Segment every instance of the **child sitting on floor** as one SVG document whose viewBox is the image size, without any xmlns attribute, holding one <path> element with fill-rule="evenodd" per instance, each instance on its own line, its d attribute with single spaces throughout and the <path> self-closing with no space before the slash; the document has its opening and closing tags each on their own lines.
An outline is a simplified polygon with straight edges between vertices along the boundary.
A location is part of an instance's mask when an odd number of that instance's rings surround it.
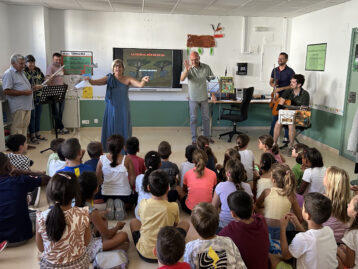
<svg viewBox="0 0 358 269">
<path fill-rule="evenodd" d="M 182 162 L 179 168 L 179 173 L 180 185 L 182 188 L 183 184 L 184 176 L 186 172 L 195 167 L 195 165 L 193 162 L 192 157 L 193 153 L 196 148 L 194 145 L 188 145 L 185 150 L 185 153 L 186 161 Z"/>
<path fill-rule="evenodd" d="M 273 185 L 271 179 L 271 173 L 273 165 L 277 162 L 273 155 L 270 153 L 263 153 L 261 156 L 260 164 L 259 165 L 259 169 L 260 179 L 255 182 L 257 192 L 256 193 L 256 198 L 260 197 L 261 193 L 266 189 L 270 189 Z"/>
<path fill-rule="evenodd" d="M 61 144 L 66 140 L 62 138 L 56 138 L 58 139 L 53 139 L 50 144 L 50 147 L 53 152 L 49 157 L 48 159 L 46 173 L 48 175 L 51 177 L 59 170 L 63 169 L 66 165 L 64 158 L 62 161 L 59 155 L 60 155 Z"/>
<path fill-rule="evenodd" d="M 52 177 L 47 188 L 47 197 L 50 202 L 53 203 L 53 207 L 42 212 L 37 212 L 36 229 L 36 242 L 38 250 L 42 252 L 40 264 L 40 268 L 69 268 L 89 269 L 89 261 L 86 248 L 91 239 L 91 235 L 88 208 L 71 207 L 72 200 L 79 194 L 79 185 L 77 177 L 72 172 L 59 172 Z"/>
<path fill-rule="evenodd" d="M 144 174 L 145 170 L 144 159 L 136 155 L 139 151 L 139 141 L 137 137 L 129 137 L 126 142 L 125 149 L 127 153 L 128 157 L 130 157 L 133 163 L 134 168 L 136 177 L 141 174 Z"/>
<path fill-rule="evenodd" d="M 241 268 L 246 268 L 239 251 L 237 247 L 230 238 L 216 235 L 216 232 L 218 228 L 219 220 L 219 215 L 214 206 L 208 203 L 202 202 L 194 206 L 191 217 L 191 221 L 200 238 L 189 242 L 186 245 L 184 256 L 184 261 L 190 264 L 191 268 L 201 268 L 205 265 L 206 268 L 224 268 L 228 269 Z"/>
<path fill-rule="evenodd" d="M 300 143 L 298 143 L 293 146 L 292 154 L 291 156 L 295 158 L 296 158 L 296 163 L 292 168 L 292 170 L 296 178 L 298 187 L 300 186 L 305 168 L 306 167 L 302 166 L 302 159 L 303 151 L 308 149 L 308 146 L 304 144 Z"/>
<path fill-rule="evenodd" d="M 175 227 L 169 226 L 165 226 L 160 229 L 158 235 L 157 242 L 156 246 L 154 250 L 155 254 L 158 259 L 158 265 L 159 265 L 158 269 L 190 269 L 190 264 L 183 262 L 179 262 L 180 258 L 183 256 L 185 248 L 185 238 L 181 232 Z"/>
<path fill-rule="evenodd" d="M 236 141 L 238 151 L 241 157 L 241 161 L 245 168 L 247 176 L 247 180 L 248 182 L 252 182 L 254 177 L 254 156 L 252 151 L 248 149 L 248 145 L 250 140 L 249 136 L 245 134 L 239 134 Z"/>
<path fill-rule="evenodd" d="M 157 236 L 160 228 L 164 226 L 176 226 L 185 237 L 190 225 L 185 221 L 179 222 L 179 208 L 177 203 L 173 202 L 168 202 L 167 198 L 167 194 L 169 190 L 169 178 L 166 172 L 160 170 L 156 170 L 151 173 L 149 177 L 149 189 L 152 195 L 151 199 L 143 199 L 139 205 L 138 214 L 141 220 L 135 219 L 131 220 L 130 227 L 134 243 L 140 258 L 149 263 L 156 263 L 158 262 L 153 252 L 153 249 L 156 245 Z"/>
<path fill-rule="evenodd" d="M 278 145 L 274 143 L 272 136 L 266 134 L 261 136 L 260 135 L 258 142 L 258 148 L 263 151 L 266 152 L 273 154 L 273 155 L 278 163 L 284 163 L 285 161 L 284 157 L 280 154 Z"/>
<path fill-rule="evenodd" d="M 223 164 L 216 164 L 217 174 L 218 182 L 223 182 L 227 181 L 227 179 L 225 169 L 226 164 L 228 160 L 232 159 L 241 161 L 241 157 L 237 149 L 233 148 L 228 148 L 225 152 L 224 157 Z"/>
<path fill-rule="evenodd" d="M 205 136 L 202 135 L 197 138 L 197 148 L 203 150 L 207 155 L 207 160 L 206 167 L 215 172 L 216 174 L 216 167 L 217 159 L 214 154 L 212 150 L 209 145 L 209 138 L 208 138 Z"/>
<path fill-rule="evenodd" d="M 112 228 L 108 229 L 108 222 L 104 216 L 93 205 L 93 200 L 96 193 L 98 189 L 96 173 L 92 172 L 83 172 L 79 178 L 81 201 L 77 206 L 82 207 L 87 206 L 89 209 L 89 214 L 91 225 L 91 235 L 92 233 L 91 241 L 88 247 L 91 263 L 95 258 L 95 257 L 98 252 L 116 249 L 122 249 L 127 250 L 129 241 L 127 233 L 123 232 L 117 232 L 124 227 L 125 223 L 120 221 Z"/>
<path fill-rule="evenodd" d="M 90 160 L 86 161 L 84 164 L 89 166 L 92 167 L 93 171 L 96 171 L 97 165 L 100 157 L 103 153 L 103 148 L 101 142 L 90 142 L 87 146 L 87 152 L 90 158 Z"/>
<path fill-rule="evenodd" d="M 229 195 L 227 200 L 233 219 L 230 223 L 219 232 L 219 236 L 226 236 L 231 238 L 238 248 L 245 264 L 249 268 L 256 268 L 269 269 L 270 265 L 268 256 L 270 244 L 269 245 L 268 228 L 266 222 L 263 216 L 255 214 L 253 216 L 253 204 L 252 197 L 243 191 L 235 191 Z"/>
<path fill-rule="evenodd" d="M 308 224 L 308 230 L 306 231 L 300 223 L 295 215 L 290 213 L 281 218 L 281 244 L 282 256 L 270 255 L 272 266 L 272 268 L 292 268 L 292 266 L 281 260 L 290 260 L 292 257 L 297 259 L 297 268 L 328 269 L 336 269 L 338 265 L 337 256 L 337 247 L 332 230 L 328 227 L 321 225 L 331 216 L 331 203 L 329 199 L 322 194 L 314 192 L 315 193 L 309 193 L 304 196 L 304 204 L 302 210 L 302 215 L 304 219 Z M 294 224 L 299 233 L 295 236 L 289 245 L 287 241 L 286 230 L 289 221 Z"/>
<path fill-rule="evenodd" d="M 30 170 L 30 168 L 33 164 L 33 161 L 31 160 L 27 157 L 25 155 L 27 152 L 27 147 L 28 147 L 25 136 L 21 134 L 16 134 L 14 135 L 10 135 L 6 141 L 6 146 L 11 152 L 7 154 L 8 157 L 11 163 L 16 169 L 23 170 Z"/>
</svg>

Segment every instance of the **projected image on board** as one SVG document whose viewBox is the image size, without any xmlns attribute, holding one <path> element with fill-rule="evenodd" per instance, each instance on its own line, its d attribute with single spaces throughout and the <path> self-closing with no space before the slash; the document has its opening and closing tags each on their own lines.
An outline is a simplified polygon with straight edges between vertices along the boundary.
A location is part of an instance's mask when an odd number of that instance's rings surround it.
<svg viewBox="0 0 358 269">
<path fill-rule="evenodd" d="M 173 74 L 172 73 L 173 63 L 173 59 L 172 50 L 148 49 L 123 49 L 123 59 L 125 66 L 125 71 L 124 75 L 130 76 L 135 78 L 139 80 L 144 76 L 149 76 L 150 80 L 145 87 L 159 87 L 168 88 L 172 87 Z"/>
</svg>

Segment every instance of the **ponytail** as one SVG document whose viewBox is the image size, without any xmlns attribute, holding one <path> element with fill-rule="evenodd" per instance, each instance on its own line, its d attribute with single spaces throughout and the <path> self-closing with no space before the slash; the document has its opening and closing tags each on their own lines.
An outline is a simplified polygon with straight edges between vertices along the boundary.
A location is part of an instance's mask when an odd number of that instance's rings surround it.
<svg viewBox="0 0 358 269">
<path fill-rule="evenodd" d="M 204 171 L 206 167 L 206 164 L 208 160 L 207 154 L 202 150 L 200 149 L 196 149 L 193 153 L 193 161 L 195 165 L 195 171 L 200 179 L 204 174 Z"/>
<path fill-rule="evenodd" d="M 65 206 L 70 205 L 74 198 L 81 199 L 78 197 L 79 191 L 79 184 L 75 174 L 67 172 L 61 172 L 54 175 L 47 186 L 46 192 L 48 201 L 54 203 L 53 208 L 49 212 L 46 219 L 46 231 L 48 238 L 52 241 L 56 242 L 60 240 L 65 230 L 66 226 L 66 221 L 65 216 L 60 206 Z"/>
<path fill-rule="evenodd" d="M 112 157 L 112 161 L 110 164 L 111 167 L 115 167 L 117 166 L 117 162 L 118 156 L 121 152 L 123 148 L 124 144 L 124 138 L 120 135 L 116 134 L 111 136 L 107 139 L 107 148 Z"/>
<path fill-rule="evenodd" d="M 272 136 L 266 134 L 259 137 L 259 141 L 263 144 L 270 150 L 271 150 L 274 155 L 277 155 L 279 152 L 279 148 L 277 144 L 274 144 L 274 141 Z"/>
<path fill-rule="evenodd" d="M 273 155 L 270 153 L 264 153 L 261 155 L 260 168 L 261 170 L 267 172 L 272 168 L 273 164 L 275 164 L 277 162 Z"/>
<path fill-rule="evenodd" d="M 249 136 L 246 134 L 239 134 L 236 141 L 237 145 L 237 147 L 239 150 L 247 146 L 250 140 Z"/>
<path fill-rule="evenodd" d="M 272 153 L 275 155 L 279 154 L 279 148 L 277 144 L 274 144 L 271 149 Z"/>
<path fill-rule="evenodd" d="M 290 196 L 295 193 L 296 185 L 296 179 L 294 174 L 288 165 L 282 164 L 275 164 L 273 169 L 272 172 L 272 176 L 275 181 L 276 181 L 277 187 L 282 189 L 280 195 L 289 197 Z"/>
<path fill-rule="evenodd" d="M 217 159 L 213 152 L 212 151 L 209 145 L 209 141 L 210 142 L 208 138 L 202 135 L 197 138 L 197 144 L 198 148 L 206 152 L 207 157 L 212 157 L 214 159 L 214 163 L 217 163 Z"/>
<path fill-rule="evenodd" d="M 230 174 L 228 179 L 232 181 L 235 184 L 236 190 L 244 190 L 244 189 L 241 184 L 241 183 L 246 181 L 247 180 L 247 176 L 246 171 L 243 165 L 239 160 L 231 159 L 226 163 L 225 167 L 225 171 Z"/>
<path fill-rule="evenodd" d="M 161 158 L 158 152 L 154 151 L 149 151 L 145 156 L 145 165 L 147 169 L 144 175 L 142 183 L 142 187 L 144 192 L 149 192 L 148 188 L 149 182 L 149 177 L 152 172 L 160 168 L 161 162 Z"/>
</svg>

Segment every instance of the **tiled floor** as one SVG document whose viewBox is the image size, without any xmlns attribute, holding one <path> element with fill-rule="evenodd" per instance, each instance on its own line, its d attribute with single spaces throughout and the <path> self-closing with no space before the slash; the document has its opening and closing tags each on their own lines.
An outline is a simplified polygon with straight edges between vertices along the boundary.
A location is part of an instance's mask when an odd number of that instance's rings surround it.
<svg viewBox="0 0 358 269">
<path fill-rule="evenodd" d="M 160 127 L 156 128 L 148 127 L 139 127 L 133 129 L 133 135 L 139 138 L 140 142 L 140 151 L 138 155 L 142 157 L 150 150 L 157 150 L 158 144 L 163 140 L 168 141 L 172 146 L 172 154 L 169 159 L 178 165 L 185 160 L 184 152 L 185 148 L 191 141 L 190 129 L 186 127 Z M 23 269 L 38 268 L 38 262 L 37 258 L 38 254 L 34 238 L 25 245 L 15 248 L 7 248 L 0 255 L 0 268 L 9 268 L 7 269 L 19 268 Z M 338 155 L 334 152 L 309 141 L 301 140 L 311 146 L 315 146 L 320 150 L 323 156 L 325 166 L 336 165 L 346 170 L 352 178 L 358 177 L 353 174 L 354 163 Z M 33 170 L 45 171 L 47 162 L 50 151 L 40 154 L 40 150 L 47 148 L 54 135 L 44 131 L 43 135 L 47 137 L 49 141 L 43 142 L 34 150 L 29 150 L 28 155 L 34 162 Z M 83 128 L 79 131 L 63 136 L 64 138 L 77 137 L 80 141 L 84 149 L 90 141 L 100 141 L 100 128 Z M 222 163 L 225 150 L 230 147 L 234 146 L 235 142 L 228 143 L 227 138 L 219 140 L 217 134 L 224 130 L 214 130 L 213 135 L 215 143 L 211 146 L 219 162 Z M 251 139 L 249 147 L 254 153 L 256 162 L 258 163 L 261 153 L 257 146 L 259 135 L 269 132 L 264 128 L 248 128 L 242 130 L 248 133 Z M 129 268 L 144 269 L 157 268 L 157 266 L 143 262 L 139 259 L 134 246 L 130 235 L 131 244 L 128 255 L 130 260 Z M 42 210 L 48 206 L 45 196 L 45 189 L 42 189 L 40 205 L 39 209 Z M 191 226 L 186 239 L 188 242 L 199 237 Z M 129 221 L 133 216 L 133 212 L 130 212 L 127 217 L 127 224 L 123 230 L 130 234 L 129 227 Z M 291 167 L 295 162 L 293 158 L 286 157 L 286 161 Z M 180 218 L 190 221 L 189 216 L 182 212 Z M 86 153 L 84 160 L 89 159 Z"/>
</svg>

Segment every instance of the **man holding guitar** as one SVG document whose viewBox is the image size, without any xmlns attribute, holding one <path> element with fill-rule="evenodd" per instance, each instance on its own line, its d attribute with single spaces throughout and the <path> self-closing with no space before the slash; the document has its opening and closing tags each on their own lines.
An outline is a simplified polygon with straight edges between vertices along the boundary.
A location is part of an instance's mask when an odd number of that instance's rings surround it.
<svg viewBox="0 0 358 269">
<path fill-rule="evenodd" d="M 269 81 L 270 86 L 274 88 L 272 99 L 270 105 L 272 109 L 286 90 L 290 89 L 290 81 L 292 77 L 295 73 L 293 69 L 287 66 L 288 56 L 286 52 L 281 52 L 278 58 L 278 67 L 273 69 L 271 74 L 270 83 Z M 275 125 L 278 119 L 278 115 L 273 112 L 273 116 L 271 125 L 270 134 L 272 136 L 274 136 L 274 131 Z M 288 143 L 288 128 L 285 128 L 284 142 L 287 141 Z"/>
<path fill-rule="evenodd" d="M 287 100 L 290 100 L 291 106 L 309 106 L 310 96 L 308 92 L 302 88 L 303 84 L 304 84 L 305 80 L 304 76 L 300 74 L 294 74 L 291 80 L 290 86 L 291 90 L 286 90 L 279 99 L 278 110 L 282 107 Z M 288 125 L 289 131 L 289 139 L 290 143 L 289 146 L 292 150 L 296 133 L 295 125 Z M 275 126 L 274 133 L 274 143 L 277 144 L 278 138 L 280 135 L 282 129 L 282 125 L 277 121 Z"/>
</svg>

